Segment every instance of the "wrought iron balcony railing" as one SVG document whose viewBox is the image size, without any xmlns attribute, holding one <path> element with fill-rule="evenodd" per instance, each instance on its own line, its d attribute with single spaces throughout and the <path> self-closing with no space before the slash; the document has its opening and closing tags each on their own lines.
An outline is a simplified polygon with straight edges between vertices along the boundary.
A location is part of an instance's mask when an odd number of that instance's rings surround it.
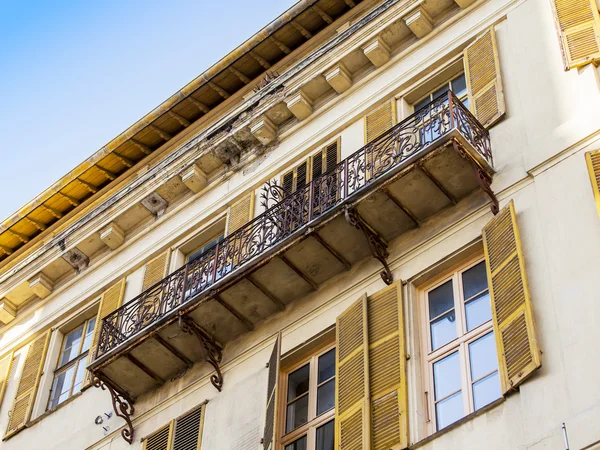
<svg viewBox="0 0 600 450">
<path fill-rule="evenodd" d="M 268 182 L 269 197 L 275 199 L 276 203 L 254 219 L 196 259 L 188 263 L 165 278 L 103 319 L 96 355 L 96 359 L 114 349 L 127 340 L 149 328 L 180 307 L 209 294 L 215 284 L 237 272 L 240 268 L 297 233 L 342 204 L 346 204 L 358 198 L 368 187 L 409 160 L 413 160 L 454 131 L 458 131 L 491 167 L 492 159 L 488 132 L 455 96 L 451 91 L 438 98 L 338 164 L 331 170 L 289 195 L 283 196 L 281 188 Z"/>
</svg>

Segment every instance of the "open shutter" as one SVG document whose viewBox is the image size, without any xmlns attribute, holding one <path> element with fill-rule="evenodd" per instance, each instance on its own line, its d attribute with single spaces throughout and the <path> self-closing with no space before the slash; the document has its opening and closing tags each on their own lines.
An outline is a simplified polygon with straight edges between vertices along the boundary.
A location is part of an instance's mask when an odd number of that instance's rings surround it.
<svg viewBox="0 0 600 450">
<path fill-rule="evenodd" d="M 369 448 L 370 434 L 370 424 L 368 399 L 369 381 L 369 376 L 367 354 L 368 354 L 366 309 L 367 297 L 364 295 L 337 317 L 336 322 L 336 343 L 337 347 L 336 358 L 336 377 L 335 396 L 336 400 L 335 427 L 336 440 L 339 450 L 365 450 Z"/>
<path fill-rule="evenodd" d="M 42 372 L 49 341 L 51 330 L 49 330 L 38 337 L 30 344 L 26 355 L 13 404 L 9 415 L 9 419 L 5 439 L 13 435 L 25 427 L 30 418 L 38 387 Z"/>
<path fill-rule="evenodd" d="M 294 172 L 295 171 L 291 170 L 290 171 L 285 173 L 281 178 L 281 184 L 283 189 L 285 193 L 285 195 L 289 195 L 293 192 L 294 176 Z"/>
<path fill-rule="evenodd" d="M 176 419 L 174 429 L 173 450 L 200 450 L 201 446 L 202 432 L 204 417 L 205 406 L 203 405 L 195 409 Z"/>
<path fill-rule="evenodd" d="M 520 238 L 513 201 L 503 209 L 483 228 L 483 239 L 488 280 L 492 306 L 494 329 L 496 339 L 503 392 L 505 393 L 514 388 L 528 377 L 536 369 L 541 366 L 540 353 L 537 340 L 531 301 L 528 289 Z"/>
<path fill-rule="evenodd" d="M 168 268 L 169 256 L 170 251 L 166 251 L 150 261 L 146 264 L 144 274 L 142 286 L 142 293 L 148 289 L 156 284 L 166 277 Z"/>
<path fill-rule="evenodd" d="M 158 431 L 154 433 L 143 441 L 143 450 L 171 450 L 172 444 L 171 446 L 173 431 L 173 421 L 169 424 L 162 428 Z"/>
<path fill-rule="evenodd" d="M 92 362 L 95 359 L 100 332 L 102 327 L 102 319 L 112 312 L 119 308 L 122 304 L 126 281 L 125 277 L 104 291 L 100 299 L 92 340 L 88 357 L 88 364 Z M 87 371 L 84 387 L 88 387 L 92 381 L 91 373 Z"/>
<path fill-rule="evenodd" d="M 13 351 L 0 360 L 0 405 L 1 405 L 10 373 L 12 365 L 14 355 Z"/>
<path fill-rule="evenodd" d="M 265 424 L 263 436 L 263 450 L 273 450 L 275 447 L 275 435 L 277 428 L 276 424 L 277 414 L 277 393 L 279 382 L 281 347 L 281 334 L 279 334 L 276 341 L 268 363 L 268 370 L 267 399 Z"/>
<path fill-rule="evenodd" d="M 250 221 L 254 215 L 254 192 L 251 192 L 239 201 L 231 206 L 228 211 L 227 220 L 227 229 L 226 234 L 229 235 L 236 231 Z"/>
<path fill-rule="evenodd" d="M 561 44 L 565 70 L 586 65 L 600 58 L 600 18 L 595 0 L 551 0 Z"/>
<path fill-rule="evenodd" d="M 484 126 L 488 127 L 495 123 L 505 112 L 505 106 L 497 47 L 494 28 L 492 27 L 478 38 L 464 50 L 464 62 L 469 101 L 471 109 L 476 117 Z"/>
<path fill-rule="evenodd" d="M 393 447 L 402 449 L 408 447 L 408 426 L 407 413 L 408 409 L 406 375 L 406 366 L 404 325 L 402 299 L 402 282 L 398 281 L 367 298 L 369 354 L 369 373 L 372 429 L 371 427 L 372 450 L 387 450 Z"/>
<path fill-rule="evenodd" d="M 596 205 L 597 211 L 600 217 L 600 150 L 595 150 L 597 151 L 587 152 L 585 155 L 589 174 Z"/>
<path fill-rule="evenodd" d="M 365 144 L 369 143 L 394 126 L 396 122 L 395 111 L 395 102 L 392 100 L 386 102 L 365 116 Z"/>
</svg>

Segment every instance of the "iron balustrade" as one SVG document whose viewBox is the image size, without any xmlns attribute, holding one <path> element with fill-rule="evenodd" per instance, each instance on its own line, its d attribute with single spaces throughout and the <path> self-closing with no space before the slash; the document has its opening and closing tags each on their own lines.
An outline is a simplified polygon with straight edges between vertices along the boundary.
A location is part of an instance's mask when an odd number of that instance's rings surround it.
<svg viewBox="0 0 600 450">
<path fill-rule="evenodd" d="M 282 242 L 300 229 L 342 203 L 347 202 L 366 187 L 454 130 L 458 130 L 480 155 L 492 166 L 492 160 L 489 133 L 451 91 L 437 98 L 338 164 L 332 169 L 285 197 L 280 187 L 269 182 L 266 187 L 270 197 L 278 202 L 270 207 L 266 201 L 266 211 L 230 235 L 196 259 L 191 261 L 104 318 L 102 322 L 96 357 L 106 354 L 137 333 L 157 322 L 169 313 L 209 290 L 215 283 L 229 276 L 243 265 Z"/>
</svg>

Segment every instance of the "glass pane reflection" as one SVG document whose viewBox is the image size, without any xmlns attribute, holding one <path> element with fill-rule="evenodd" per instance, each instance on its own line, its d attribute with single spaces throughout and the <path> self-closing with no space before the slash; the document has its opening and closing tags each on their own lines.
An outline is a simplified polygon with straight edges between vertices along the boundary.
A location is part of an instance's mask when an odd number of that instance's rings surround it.
<svg viewBox="0 0 600 450">
<path fill-rule="evenodd" d="M 441 399 L 461 388 L 461 382 L 459 360 L 459 355 L 457 351 L 433 364 L 435 400 Z"/>
<path fill-rule="evenodd" d="M 308 395 L 305 395 L 287 406 L 286 417 L 286 433 L 291 431 L 306 423 L 308 419 Z"/>
<path fill-rule="evenodd" d="M 498 373 L 497 371 L 473 384 L 474 409 L 477 410 L 499 398 L 500 398 L 500 383 Z"/>
<path fill-rule="evenodd" d="M 320 356 L 318 360 L 318 378 L 317 383 L 319 384 L 329 379 L 335 375 L 335 349 L 333 349 Z"/>
<path fill-rule="evenodd" d="M 297 440 L 292 443 L 285 446 L 285 450 L 306 450 L 307 446 L 307 438 L 308 437 L 304 436 L 303 437 Z"/>
<path fill-rule="evenodd" d="M 482 324 L 491 320 L 491 306 L 489 292 L 487 292 L 465 304 L 465 308 L 467 331 L 470 331 Z"/>
<path fill-rule="evenodd" d="M 334 422 L 333 420 L 320 427 L 316 431 L 316 450 L 334 450 Z"/>
<path fill-rule="evenodd" d="M 463 417 L 462 391 L 451 396 L 436 404 L 436 411 L 437 431 L 453 423 Z"/>
<path fill-rule="evenodd" d="M 309 388 L 309 365 L 306 365 L 291 373 L 288 377 L 288 391 L 287 400 L 288 402 L 307 392 Z"/>
<path fill-rule="evenodd" d="M 318 388 L 317 393 L 317 416 L 328 410 L 334 407 L 335 381 L 336 380 L 331 380 Z"/>
<path fill-rule="evenodd" d="M 456 338 L 457 334 L 456 327 L 455 313 L 453 310 L 437 319 L 431 323 L 431 332 L 432 350 L 436 350 Z"/>
</svg>

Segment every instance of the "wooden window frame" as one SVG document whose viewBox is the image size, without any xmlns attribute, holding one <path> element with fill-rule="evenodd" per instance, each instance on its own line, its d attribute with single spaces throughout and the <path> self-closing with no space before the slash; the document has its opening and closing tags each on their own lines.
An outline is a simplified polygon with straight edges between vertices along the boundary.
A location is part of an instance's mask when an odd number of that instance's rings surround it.
<svg viewBox="0 0 600 450">
<path fill-rule="evenodd" d="M 421 339 L 421 351 L 424 356 L 422 359 L 424 404 L 426 409 L 426 424 L 428 436 L 437 432 L 437 420 L 435 410 L 436 403 L 449 397 L 457 392 L 452 393 L 436 401 L 434 392 L 433 364 L 458 351 L 459 356 L 460 372 L 463 407 L 463 417 L 475 412 L 472 385 L 494 372 L 491 372 L 476 380 L 471 380 L 471 371 L 469 353 L 469 344 L 494 331 L 493 318 L 469 331 L 466 328 L 466 320 L 465 305 L 469 300 L 474 299 L 487 291 L 483 290 L 465 300 L 463 295 L 462 274 L 471 268 L 481 263 L 486 263 L 482 251 L 453 266 L 419 288 L 418 296 L 420 309 L 420 320 L 422 328 Z M 431 321 L 438 318 L 429 319 L 429 310 L 428 293 L 450 280 L 453 281 L 454 308 L 457 325 L 457 337 L 436 350 L 432 351 L 430 325 Z M 487 290 L 489 294 L 489 279 Z M 496 338 L 494 342 L 497 351 Z M 500 369 L 497 366 L 498 375 Z"/>
<path fill-rule="evenodd" d="M 335 338 L 332 342 L 329 338 L 328 341 L 310 350 L 310 353 L 302 352 L 302 358 L 282 364 L 280 371 L 280 384 L 278 392 L 280 393 L 278 400 L 279 406 L 279 416 L 277 422 L 278 426 L 277 435 L 277 444 L 275 448 L 284 450 L 286 445 L 290 444 L 306 435 L 307 437 L 307 450 L 315 450 L 316 446 L 316 429 L 335 419 L 336 406 L 319 415 L 316 414 L 317 408 L 317 388 L 334 379 L 336 375 L 318 384 L 318 358 L 336 347 Z M 287 405 L 292 402 L 287 402 L 288 376 L 296 370 L 306 365 L 310 363 L 309 372 L 309 386 L 308 397 L 308 419 L 307 423 L 286 434 L 285 427 Z"/>
</svg>

